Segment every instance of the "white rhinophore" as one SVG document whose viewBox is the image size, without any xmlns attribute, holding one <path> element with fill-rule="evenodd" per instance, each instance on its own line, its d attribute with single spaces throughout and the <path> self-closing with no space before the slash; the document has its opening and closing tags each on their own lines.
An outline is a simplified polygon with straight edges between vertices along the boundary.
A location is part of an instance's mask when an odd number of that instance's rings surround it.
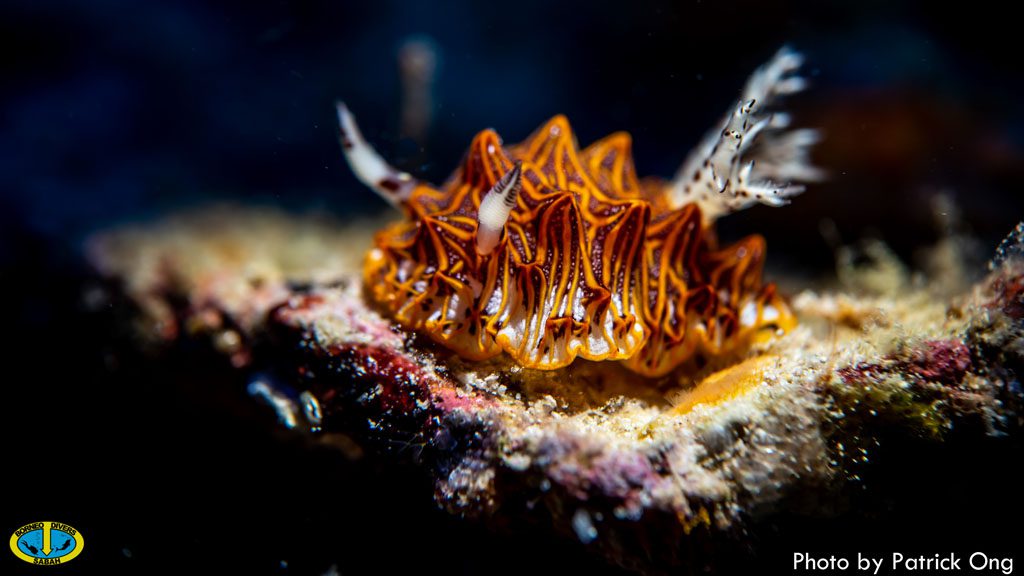
<svg viewBox="0 0 1024 576">
<path fill-rule="evenodd" d="M 358 179 L 376 192 L 393 206 L 398 207 L 408 199 L 415 185 L 415 181 L 410 174 L 398 170 L 387 163 L 364 139 L 353 116 L 344 103 L 339 101 L 336 105 L 339 124 L 341 145 L 347 161 Z"/>
<path fill-rule="evenodd" d="M 502 232 L 512 210 L 516 204 L 521 187 L 521 162 L 517 161 L 514 167 L 501 177 L 498 181 L 484 196 L 481 201 L 478 214 L 478 226 L 476 238 L 476 250 L 479 255 L 486 256 L 492 252 L 500 240 Z"/>
<path fill-rule="evenodd" d="M 793 75 L 803 62 L 802 55 L 783 47 L 769 62 L 755 71 L 746 84 L 739 101 L 718 126 L 708 134 L 686 159 L 668 189 L 671 204 L 677 208 L 693 201 L 699 205 L 706 225 L 723 215 L 760 203 L 773 206 L 788 204 L 790 198 L 802 192 L 804 187 L 791 182 L 821 180 L 823 172 L 809 163 L 808 152 L 810 147 L 820 139 L 819 132 L 810 129 L 786 130 L 790 123 L 789 114 L 771 110 L 781 97 L 805 89 L 807 84 L 806 79 Z"/>
</svg>

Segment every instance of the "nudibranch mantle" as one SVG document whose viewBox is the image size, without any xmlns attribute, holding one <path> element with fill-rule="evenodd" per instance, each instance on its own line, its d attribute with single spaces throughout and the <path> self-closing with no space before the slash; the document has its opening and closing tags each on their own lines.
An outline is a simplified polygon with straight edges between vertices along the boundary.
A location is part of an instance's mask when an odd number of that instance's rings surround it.
<svg viewBox="0 0 1024 576">
<path fill-rule="evenodd" d="M 814 130 L 788 130 L 788 116 L 772 108 L 782 96 L 802 89 L 806 82 L 793 74 L 802 61 L 798 54 L 785 48 L 750 78 L 737 105 L 688 158 L 673 181 L 637 178 L 632 161 L 630 135 L 617 132 L 579 151 L 566 117 L 556 115 L 524 141 L 507 147 L 494 130 L 483 130 L 473 140 L 461 166 L 442 187 L 433 187 L 391 167 L 366 143 L 345 104 L 338 104 L 342 146 L 356 176 L 404 212 L 404 219 L 379 232 L 364 265 L 366 292 L 403 326 L 423 333 L 469 360 L 486 359 L 505 353 L 525 368 L 552 369 L 568 366 L 577 356 L 589 360 L 618 360 L 642 376 L 659 377 L 697 358 L 730 353 L 747 345 L 756 334 L 790 329 L 796 321 L 774 286 L 760 281 L 766 242 L 756 234 L 727 247 L 719 247 L 712 227 L 716 217 L 758 203 L 779 206 L 804 189 L 789 182 L 815 180 L 821 174 L 807 162 L 808 148 L 818 139 Z"/>
</svg>

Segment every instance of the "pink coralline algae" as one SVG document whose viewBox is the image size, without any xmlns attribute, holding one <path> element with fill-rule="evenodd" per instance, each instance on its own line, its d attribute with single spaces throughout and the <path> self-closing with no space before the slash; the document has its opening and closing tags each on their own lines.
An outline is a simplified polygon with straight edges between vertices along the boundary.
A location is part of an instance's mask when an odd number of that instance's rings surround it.
<svg viewBox="0 0 1024 576">
<path fill-rule="evenodd" d="M 912 353 L 908 365 L 909 369 L 917 376 L 926 380 L 952 385 L 959 383 L 972 366 L 971 354 L 970 349 L 960 340 L 934 340 L 926 342 Z"/>
<path fill-rule="evenodd" d="M 847 384 L 869 383 L 876 382 L 888 374 L 902 374 L 913 380 L 933 382 L 945 385 L 957 385 L 972 367 L 971 351 L 963 341 L 951 339 L 926 341 L 911 349 L 908 353 L 894 354 L 887 356 L 884 361 L 871 363 L 862 363 L 837 369 L 838 376 Z"/>
</svg>

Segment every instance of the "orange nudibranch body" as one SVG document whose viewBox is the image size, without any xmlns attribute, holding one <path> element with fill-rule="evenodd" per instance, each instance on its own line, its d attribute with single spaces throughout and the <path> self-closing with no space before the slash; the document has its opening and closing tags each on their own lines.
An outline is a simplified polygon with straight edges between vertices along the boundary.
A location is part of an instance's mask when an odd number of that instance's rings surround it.
<svg viewBox="0 0 1024 576">
<path fill-rule="evenodd" d="M 766 242 L 757 234 L 721 248 L 712 232 L 714 217 L 756 202 L 779 205 L 801 188 L 770 184 L 785 173 L 792 179 L 811 179 L 814 169 L 804 165 L 804 149 L 814 139 L 803 131 L 780 132 L 784 126 L 773 126 L 762 105 L 784 92 L 785 75 L 799 64 L 786 49 L 753 76 L 739 104 L 684 165 L 674 182 L 636 179 L 628 133 L 615 133 L 579 151 L 567 119 L 556 115 L 522 143 L 506 147 L 492 129 L 477 134 L 459 170 L 440 188 L 416 181 L 385 164 L 365 144 L 345 106 L 340 105 L 343 146 L 358 175 L 404 211 L 404 219 L 378 233 L 364 266 L 366 292 L 403 326 L 426 335 L 467 359 L 487 359 L 505 353 L 524 368 L 558 369 L 577 359 L 620 361 L 642 376 L 661 376 L 696 359 L 735 352 L 760 333 L 791 329 L 795 319 L 773 285 L 761 281 Z M 741 161 L 755 135 L 774 130 L 781 146 L 759 170 Z M 763 96 L 759 107 L 750 94 Z"/>
</svg>

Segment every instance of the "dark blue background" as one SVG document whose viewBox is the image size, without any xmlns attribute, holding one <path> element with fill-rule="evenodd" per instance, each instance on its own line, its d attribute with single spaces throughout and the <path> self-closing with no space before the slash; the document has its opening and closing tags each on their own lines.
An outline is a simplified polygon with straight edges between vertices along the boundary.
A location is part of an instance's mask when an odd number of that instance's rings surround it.
<svg viewBox="0 0 1024 576">
<path fill-rule="evenodd" d="M 332 101 L 342 97 L 357 114 L 370 140 L 395 164 L 436 182 L 447 176 L 477 129 L 492 127 L 515 142 L 552 114 L 567 113 L 583 144 L 618 129 L 632 132 L 640 173 L 670 176 L 703 132 L 723 113 L 749 73 L 785 42 L 805 52 L 813 88 L 793 102 L 801 124 L 824 128 L 827 137 L 815 157 L 833 176 L 784 210 L 758 209 L 722 222 L 726 237 L 763 231 L 776 258 L 791 258 L 794 248 L 815 264 L 827 265 L 831 255 L 816 231 L 820 218 L 835 219 L 848 242 L 873 229 L 905 253 L 933 234 L 925 199 L 937 189 L 952 190 L 976 231 L 992 244 L 1021 217 L 1024 147 L 1024 111 L 1019 101 L 1024 83 L 1012 20 L 983 4 L 764 2 L 503 2 L 337 2 L 314 0 L 245 3 L 148 1 L 39 2 L 13 0 L 0 11 L 0 37 L 5 38 L 0 155 L 3 225 L 30 233 L 73 238 L 98 226 L 206 200 L 259 198 L 287 206 L 324 205 L 338 212 L 382 210 L 385 206 L 355 182 L 339 155 Z M 414 34 L 432 38 L 440 53 L 434 126 L 422 152 L 411 141 L 398 139 L 399 87 L 396 53 L 402 42 Z"/>
</svg>

